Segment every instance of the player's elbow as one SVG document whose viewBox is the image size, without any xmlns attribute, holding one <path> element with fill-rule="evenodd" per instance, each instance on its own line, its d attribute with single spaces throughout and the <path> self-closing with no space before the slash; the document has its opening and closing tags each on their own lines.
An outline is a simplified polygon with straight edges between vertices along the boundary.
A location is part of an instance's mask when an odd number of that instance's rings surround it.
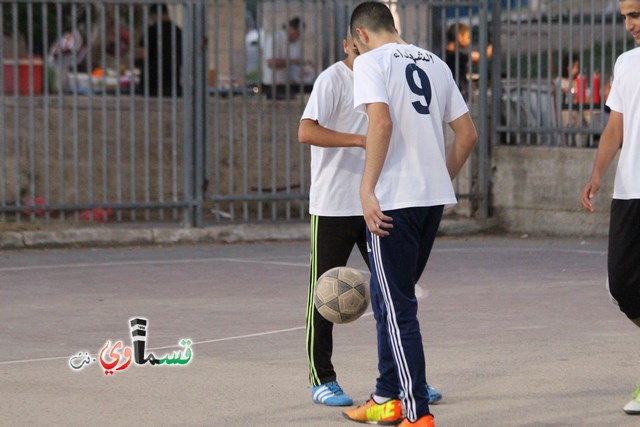
<svg viewBox="0 0 640 427">
<path fill-rule="evenodd" d="M 312 138 L 311 133 L 312 122 L 309 120 L 302 120 L 299 127 L 298 132 L 298 139 L 299 143 L 303 144 L 308 145 L 312 143 Z"/>
<path fill-rule="evenodd" d="M 307 145 L 310 143 L 306 132 L 302 125 L 301 124 L 298 130 L 298 141 L 300 144 L 304 144 Z"/>
<path fill-rule="evenodd" d="M 383 116 L 377 118 L 374 120 L 370 120 L 370 133 L 383 136 L 388 137 L 392 134 L 393 128 L 393 123 L 390 117 Z"/>
<path fill-rule="evenodd" d="M 375 135 L 380 138 L 385 139 L 390 138 L 393 128 L 393 124 L 390 112 L 389 107 L 386 103 L 378 102 L 367 104 L 366 109 L 369 121 L 368 134 Z"/>
<path fill-rule="evenodd" d="M 393 130 L 393 123 L 391 119 L 391 117 L 389 117 L 385 119 L 387 120 L 383 120 L 380 125 L 381 125 L 381 129 L 382 131 L 388 133 L 390 136 Z"/>
<path fill-rule="evenodd" d="M 478 139 L 478 134 L 474 126 L 473 128 L 469 130 L 466 136 L 466 139 L 467 145 L 473 148 L 477 143 Z"/>
<path fill-rule="evenodd" d="M 468 113 L 453 121 L 450 125 L 455 134 L 457 142 L 463 147 L 473 148 L 476 144 L 478 139 L 478 134 L 475 126 L 469 114 Z"/>
</svg>

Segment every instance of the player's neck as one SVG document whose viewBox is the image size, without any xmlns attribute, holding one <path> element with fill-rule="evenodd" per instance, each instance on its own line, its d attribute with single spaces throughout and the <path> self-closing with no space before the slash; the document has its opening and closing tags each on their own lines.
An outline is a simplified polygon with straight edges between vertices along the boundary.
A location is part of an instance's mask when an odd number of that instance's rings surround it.
<svg viewBox="0 0 640 427">
<path fill-rule="evenodd" d="M 371 34 L 369 46 L 371 49 L 375 49 L 386 44 L 392 43 L 403 44 L 408 44 L 396 33 L 382 32 L 380 33 L 375 33 Z"/>
</svg>

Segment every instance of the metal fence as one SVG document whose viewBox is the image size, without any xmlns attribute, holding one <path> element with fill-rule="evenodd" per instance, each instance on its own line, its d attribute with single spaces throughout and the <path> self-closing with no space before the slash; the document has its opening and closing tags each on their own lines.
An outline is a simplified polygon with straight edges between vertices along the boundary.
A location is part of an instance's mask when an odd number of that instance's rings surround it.
<svg viewBox="0 0 640 427">
<path fill-rule="evenodd" d="M 80 0 L 0 1 L 3 64 L 0 77 L 0 222 L 106 221 L 164 221 L 200 226 L 216 222 L 304 219 L 308 213 L 309 149 L 297 142 L 298 123 L 315 76 L 332 63 L 343 58 L 341 42 L 347 29 L 350 12 L 358 1 L 297 0 L 252 1 L 220 0 L 176 0 L 165 2 L 166 12 L 151 0 L 115 0 L 100 3 Z M 469 49 L 482 52 L 477 62 L 456 53 L 456 62 L 468 61 L 470 78 L 464 82 L 481 137 L 479 149 L 455 186 L 466 214 L 484 216 L 488 211 L 489 93 L 489 59 L 487 55 L 490 10 L 515 2 L 390 0 L 389 4 L 404 39 L 446 56 L 448 27 L 457 22 L 468 20 L 473 30 Z M 275 48 L 277 37 L 285 37 L 291 25 L 298 25 L 300 39 L 286 48 L 287 59 L 299 58 L 300 68 L 280 87 L 266 78 L 267 53 Z"/>
<path fill-rule="evenodd" d="M 195 186 L 192 164 L 194 149 L 203 138 L 202 124 L 204 95 L 202 59 L 196 55 L 181 56 L 181 52 L 204 52 L 204 3 L 200 1 L 168 2 L 166 11 L 150 2 L 133 0 L 126 2 L 25 1 L 21 2 L 0 2 L 2 44 L 0 54 L 2 59 L 0 101 L 0 213 L 2 221 L 68 219 L 93 221 L 164 220 L 186 220 L 193 207 L 192 193 Z M 165 20 L 173 21 L 177 15 L 183 23 L 179 27 Z"/>
<path fill-rule="evenodd" d="M 548 0 L 532 2 L 518 1 L 515 5 L 502 8 L 499 19 L 493 19 L 495 31 L 492 38 L 495 54 L 492 73 L 496 94 L 500 94 L 500 103 L 494 102 L 494 116 L 495 142 L 503 144 L 596 147 L 608 117 L 608 112 L 605 103 L 611 81 L 613 67 L 616 57 L 633 45 L 624 28 L 617 0 Z"/>
</svg>

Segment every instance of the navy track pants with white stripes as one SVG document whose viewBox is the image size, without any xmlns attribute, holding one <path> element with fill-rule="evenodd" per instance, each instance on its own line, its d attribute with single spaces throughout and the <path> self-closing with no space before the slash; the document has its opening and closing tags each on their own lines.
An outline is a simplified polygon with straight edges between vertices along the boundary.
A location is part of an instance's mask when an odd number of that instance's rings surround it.
<svg viewBox="0 0 640 427">
<path fill-rule="evenodd" d="M 415 294 L 415 286 L 427 263 L 442 216 L 443 206 L 409 208 L 386 211 L 385 214 L 393 218 L 393 226 L 389 236 L 381 237 L 371 234 L 367 229 L 367 239 L 372 270 L 371 283 L 371 301 L 377 329 L 379 375 L 376 385 L 376 396 L 397 398 L 402 391 L 407 419 L 413 421 L 429 413 L 428 400 L 426 388 L 425 360 L 420 327 L 417 317 L 418 304 Z"/>
</svg>

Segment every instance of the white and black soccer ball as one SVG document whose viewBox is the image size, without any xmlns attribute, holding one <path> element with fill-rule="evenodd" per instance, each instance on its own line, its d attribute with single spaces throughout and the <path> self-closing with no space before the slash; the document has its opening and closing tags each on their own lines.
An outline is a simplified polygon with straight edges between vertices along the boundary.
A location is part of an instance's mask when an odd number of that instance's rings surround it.
<svg viewBox="0 0 640 427">
<path fill-rule="evenodd" d="M 318 280 L 315 288 L 314 303 L 319 313 L 326 319 L 334 323 L 349 323 L 359 318 L 366 310 L 369 304 L 369 285 L 366 279 L 358 270 L 348 267 L 336 267 L 325 272 Z"/>
</svg>

